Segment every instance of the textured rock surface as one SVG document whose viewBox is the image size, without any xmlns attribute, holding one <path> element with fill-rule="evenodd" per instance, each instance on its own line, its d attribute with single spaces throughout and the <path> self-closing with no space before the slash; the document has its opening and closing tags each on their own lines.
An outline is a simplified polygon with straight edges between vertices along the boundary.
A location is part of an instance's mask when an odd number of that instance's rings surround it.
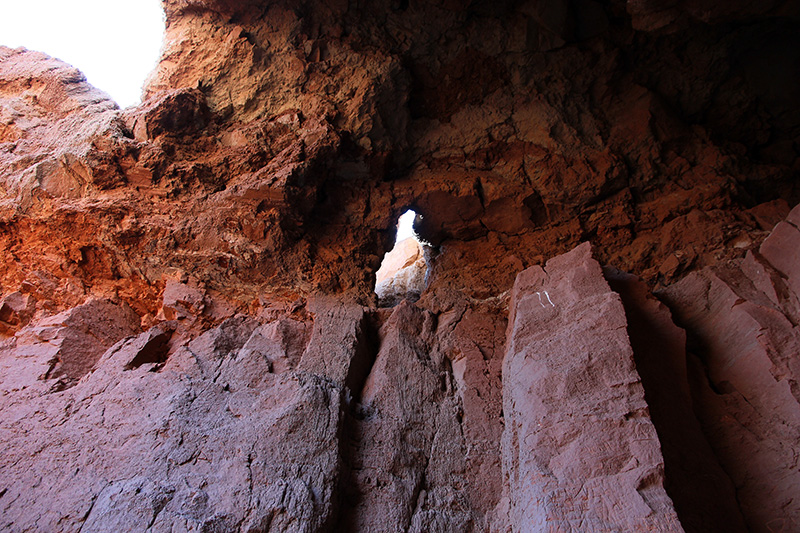
<svg viewBox="0 0 800 533">
<path fill-rule="evenodd" d="M 333 520 L 339 471 L 338 436 L 341 424 L 342 389 L 318 376 L 288 372 L 271 374 L 268 360 L 288 357 L 277 343 L 262 351 L 251 349 L 257 323 L 239 316 L 225 322 L 184 346 L 173 344 L 165 361 L 134 364 L 153 335 L 149 332 L 121 341 L 105 354 L 93 372 L 67 391 L 52 394 L 48 383 L 33 376 L 14 391 L 4 390 L 2 460 L 3 479 L 2 518 L 4 530 L 107 531 L 114 528 L 160 531 L 188 530 L 319 531 Z M 22 357 L 12 351 L 3 354 L 5 359 Z M 37 507 L 48 500 L 47 509 Z"/>
<path fill-rule="evenodd" d="M 165 281 L 189 274 L 245 311 L 264 294 L 342 293 L 371 304 L 374 274 L 390 244 L 392 221 L 409 206 L 424 216 L 417 232 L 439 249 L 428 280 L 482 298 L 509 290 L 518 271 L 591 239 L 600 259 L 664 285 L 691 271 L 755 249 L 766 233 L 749 208 L 779 197 L 796 204 L 797 140 L 797 22 L 790 11 L 763 18 L 741 8 L 704 7 L 666 33 L 633 30 L 627 12 L 648 16 L 683 8 L 649 3 L 523 3 L 380 2 L 356 9 L 343 2 L 308 5 L 285 1 L 239 3 L 212 1 L 166 2 L 167 30 L 163 57 L 146 88 L 144 104 L 122 112 L 84 81 L 76 70 L 40 54 L 6 49 L 2 52 L 2 200 L 0 243 L 17 257 L 0 275 L 3 292 L 39 293 L 37 307 L 62 309 L 82 303 L 87 295 L 122 298 L 141 315 L 156 314 Z M 53 228 L 69 228 L 70 239 L 52 239 Z"/>
<path fill-rule="evenodd" d="M 44 381 L 56 380 L 50 383 L 55 391 L 72 385 L 91 371 L 97 361 L 110 346 L 139 330 L 139 317 L 124 304 L 120 306 L 104 300 L 91 300 L 86 303 L 64 312 L 48 317 L 25 329 L 12 339 L 12 345 L 16 350 L 14 357 L 3 358 L 4 390 L 15 390 L 24 389 L 31 377 Z M 20 357 L 25 358 L 26 364 L 19 365 L 13 360 Z"/>
<path fill-rule="evenodd" d="M 386 254 L 376 274 L 375 292 L 378 297 L 379 304 L 386 305 L 394 305 L 404 299 L 417 300 L 425 287 L 426 275 L 428 266 L 423 245 L 414 238 L 410 237 L 395 244 L 391 251 Z"/>
<path fill-rule="evenodd" d="M 800 523 L 800 511 L 795 496 L 800 485 L 796 463 L 800 409 L 797 385 L 800 345 L 800 331 L 797 326 L 800 231 L 796 225 L 800 210 L 795 208 L 786 222 L 779 223 L 757 253 L 750 253 L 744 260 L 694 274 L 665 290 L 664 297 L 693 336 L 691 349 L 697 358 L 695 365 L 694 394 L 710 441 L 734 483 L 749 527 L 754 531 L 792 530 Z"/>
<path fill-rule="evenodd" d="M 434 323 L 432 315 L 404 302 L 394 309 L 381 332 L 381 348 L 361 393 L 362 406 L 352 426 L 351 479 L 358 492 L 352 496 L 353 507 L 344 518 L 341 528 L 355 531 L 420 532 L 442 530 L 468 530 L 474 523 L 467 494 L 470 488 L 465 475 L 466 463 L 464 444 L 458 417 L 460 406 L 446 360 L 431 353 Z"/>
<path fill-rule="evenodd" d="M 162 58 L 146 85 L 142 105 L 122 111 L 72 67 L 34 51 L 0 49 L 0 528 L 12 531 L 630 531 L 793 531 L 800 527 L 798 372 L 800 305 L 800 221 L 798 180 L 800 143 L 800 9 L 797 2 L 641 1 L 431 1 L 164 0 L 167 28 Z M 421 292 L 406 300 L 375 295 L 376 270 L 392 243 L 396 216 L 410 208 L 421 215 L 414 230 L 432 246 L 410 267 Z"/>
<path fill-rule="evenodd" d="M 507 350 L 503 365 L 504 412 L 506 425 L 502 450 L 511 521 L 513 530 L 558 531 L 605 530 L 618 531 L 672 531 L 681 527 L 673 505 L 664 488 L 664 465 L 656 431 L 650 417 L 626 330 L 625 313 L 619 296 L 611 291 L 587 243 L 548 262 L 545 267 L 532 267 L 518 274 L 511 299 Z"/>
<path fill-rule="evenodd" d="M 732 482 L 720 465 L 709 444 L 695 415 L 689 386 L 686 353 L 686 333 L 674 324 L 669 310 L 649 293 L 647 286 L 634 276 L 612 269 L 606 269 L 605 274 L 611 288 L 621 296 L 628 324 L 627 329 L 637 369 L 645 389 L 645 397 L 660 443 L 665 465 L 665 488 L 673 503 L 683 526 L 688 531 L 746 531 Z"/>
</svg>

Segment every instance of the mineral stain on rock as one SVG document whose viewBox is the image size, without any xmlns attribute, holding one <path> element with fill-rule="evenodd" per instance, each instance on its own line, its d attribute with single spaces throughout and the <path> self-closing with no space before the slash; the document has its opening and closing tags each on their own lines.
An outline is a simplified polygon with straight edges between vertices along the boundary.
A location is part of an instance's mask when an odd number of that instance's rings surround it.
<svg viewBox="0 0 800 533">
<path fill-rule="evenodd" d="M 800 192 L 798 188 L 800 12 L 797 2 L 451 2 L 339 2 L 164 0 L 167 28 L 161 60 L 146 85 L 141 106 L 120 110 L 71 66 L 38 52 L 0 47 L 0 321 L 0 529 L 11 531 L 520 531 L 793 531 L 800 528 L 800 484 L 797 467 L 800 329 Z M 424 215 L 414 227 L 421 241 L 401 241 L 389 277 L 378 267 L 394 244 L 396 218 L 408 205 Z"/>
</svg>

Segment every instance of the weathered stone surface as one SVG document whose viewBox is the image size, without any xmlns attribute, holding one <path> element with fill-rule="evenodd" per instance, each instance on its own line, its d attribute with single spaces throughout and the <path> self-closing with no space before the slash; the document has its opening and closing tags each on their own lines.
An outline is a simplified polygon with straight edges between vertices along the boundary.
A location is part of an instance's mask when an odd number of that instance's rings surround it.
<svg viewBox="0 0 800 533">
<path fill-rule="evenodd" d="M 533 267 L 518 274 L 511 301 L 503 380 L 505 426 L 502 450 L 511 528 L 520 531 L 580 530 L 675 531 L 681 527 L 671 501 L 664 488 L 664 465 L 659 441 L 649 413 L 626 330 L 625 312 L 619 297 L 609 289 L 598 263 L 593 259 L 588 242 L 568 253 L 549 260 L 544 268 Z"/>
<path fill-rule="evenodd" d="M 7 334 L 12 334 L 20 327 L 25 325 L 33 316 L 35 309 L 35 299 L 29 295 L 26 295 L 19 292 L 13 292 L 0 300 L 0 333 Z"/>
<path fill-rule="evenodd" d="M 712 446 L 735 485 L 738 499 L 749 528 L 754 531 L 790 530 L 800 523 L 800 511 L 796 503 L 800 482 L 793 458 L 797 453 L 800 410 L 798 399 L 797 377 L 800 370 L 797 355 L 800 351 L 800 332 L 797 325 L 797 268 L 792 258 L 800 247 L 800 233 L 792 223 L 780 223 L 757 253 L 750 253 L 744 260 L 692 274 L 664 291 L 663 297 L 690 335 L 690 349 L 697 358 L 693 391 L 696 409 Z M 788 218 L 797 217 L 797 207 Z"/>
<path fill-rule="evenodd" d="M 167 320 L 183 319 L 199 317 L 206 309 L 208 302 L 207 294 L 202 288 L 174 280 L 168 280 L 165 285 L 163 293 L 160 314 Z"/>
<path fill-rule="evenodd" d="M 161 61 L 146 85 L 142 105 L 121 111 L 72 67 L 37 52 L 0 48 L 0 448 L 0 528 L 9 530 L 294 531 L 495 531 L 552 529 L 737 531 L 743 517 L 750 530 L 797 530 L 796 449 L 798 270 L 798 202 L 800 20 L 796 2 L 644 1 L 420 1 L 164 0 L 167 28 Z M 424 288 L 392 309 L 375 294 L 376 271 L 395 234 L 391 224 L 408 208 L 422 215 L 415 230 L 427 243 Z M 666 313 L 625 277 L 618 286 L 625 309 L 603 280 L 596 262 L 614 264 L 659 290 L 687 334 L 687 347 Z M 423 270 L 418 260 L 409 271 L 416 284 Z"/>
<path fill-rule="evenodd" d="M 207 289 L 225 293 L 240 311 L 247 308 L 266 286 L 269 292 L 348 294 L 366 305 L 373 302 L 374 274 L 389 243 L 392 220 L 407 207 L 416 207 L 423 216 L 421 237 L 439 248 L 429 262 L 429 285 L 454 288 L 481 299 L 510 289 L 517 272 L 591 239 L 600 258 L 664 286 L 691 271 L 756 248 L 765 235 L 748 209 L 779 197 L 796 204 L 796 96 L 797 22 L 786 6 L 752 10 L 737 6 L 636 2 L 411 3 L 386 1 L 355 10 L 339 3 L 184 1 L 166 2 L 167 26 L 163 58 L 147 85 L 144 104 L 121 112 L 66 65 L 37 53 L 5 49 L 0 64 L 3 110 L 0 170 L 5 184 L 0 244 L 18 257 L 0 276 L 4 295 L 21 289 L 31 271 L 42 271 L 65 286 L 51 301 L 58 311 L 82 303 L 87 296 L 119 295 L 141 315 L 156 315 L 165 277 L 176 268 L 196 277 Z M 689 12 L 670 33 L 636 31 L 629 21 L 676 10 Z M 763 17 L 748 25 L 745 16 Z"/>
<path fill-rule="evenodd" d="M 40 207 L 49 198 L 75 199 L 96 188 L 103 189 L 120 180 L 119 167 L 115 165 L 116 151 L 125 151 L 122 145 L 109 144 L 109 140 L 122 137 L 123 126 L 116 116 L 116 105 L 108 96 L 89 85 L 80 71 L 41 53 L 0 47 L 0 63 L 3 71 L 0 96 L 3 127 L 0 131 L 0 140 L 5 148 L 0 159 L 0 169 L 5 196 L 13 198 L 15 209 L 24 211 Z M 12 207 L 5 201 L 4 208 Z"/>
<path fill-rule="evenodd" d="M 95 370 L 67 391 L 48 394 L 44 388 L 3 391 L 2 483 L 2 528 L 10 530 L 106 531 L 117 527 L 170 531 L 180 530 L 327 531 L 335 515 L 339 471 L 338 436 L 340 431 L 342 388 L 311 374 L 271 374 L 258 353 L 244 349 L 253 329 L 253 321 L 240 318 L 223 323 L 185 346 L 173 346 L 165 363 L 131 365 L 149 342 L 163 334 L 163 327 L 116 345 L 105 354 Z M 4 350 L 3 359 L 13 355 Z"/>
<path fill-rule="evenodd" d="M 11 357 L 2 358 L 4 390 L 17 390 L 32 385 L 32 380 L 57 380 L 53 386 L 59 388 L 70 386 L 89 373 L 104 351 L 121 339 L 139 332 L 139 317 L 125 304 L 119 305 L 103 300 L 91 300 L 83 305 L 47 318 L 19 331 L 9 344 L 13 349 Z M 18 366 L 13 358 L 21 358 L 27 362 Z"/>
<path fill-rule="evenodd" d="M 694 18 L 709 22 L 727 22 L 761 16 L 762 17 L 773 16 L 779 13 L 790 14 L 796 16 L 800 15 L 800 6 L 793 2 L 786 2 L 779 0 L 770 0 L 756 4 L 741 0 L 722 2 L 710 0 L 627 0 L 625 4 L 628 12 L 631 16 L 634 27 L 644 30 L 661 30 L 665 28 L 673 30 L 686 25 Z"/>
<path fill-rule="evenodd" d="M 425 284 L 428 264 L 425 258 L 425 251 L 423 245 L 412 236 L 395 244 L 394 248 L 386 254 L 376 275 L 375 292 L 381 305 L 393 305 L 406 298 L 416 301 L 425 288 Z"/>
<path fill-rule="evenodd" d="M 687 531 L 747 531 L 737 501 L 734 487 L 708 443 L 694 412 L 687 368 L 686 333 L 673 323 L 669 310 L 651 295 L 646 285 L 634 276 L 612 269 L 605 269 L 604 274 L 612 290 L 619 294 L 623 304 L 627 321 L 627 331 L 633 352 L 637 371 L 641 378 L 650 415 L 657 432 L 665 465 L 665 489 L 673 502 L 682 526 Z"/>
<path fill-rule="evenodd" d="M 309 302 L 308 311 L 314 316 L 313 329 L 310 338 L 297 366 L 299 371 L 311 372 L 323 376 L 352 391 L 357 391 L 366 377 L 373 362 L 374 352 L 368 318 L 363 307 L 355 305 L 348 305 L 332 299 L 318 298 Z"/>
<path fill-rule="evenodd" d="M 289 317 L 280 317 L 272 321 L 255 328 L 240 352 L 243 355 L 247 354 L 247 360 L 259 363 L 257 368 L 253 369 L 251 379 L 258 380 L 263 372 L 281 373 L 295 369 L 299 366 L 302 356 L 309 341 L 312 325 L 305 321 Z"/>
<path fill-rule="evenodd" d="M 143 141 L 154 139 L 165 134 L 181 136 L 190 135 L 202 130 L 209 124 L 209 112 L 202 92 L 196 89 L 179 89 L 161 93 L 157 99 L 148 100 L 146 104 L 140 107 L 131 117 L 133 123 L 130 128 L 136 141 Z"/>
<path fill-rule="evenodd" d="M 467 494 L 465 445 L 460 426 L 461 409 L 448 362 L 431 350 L 435 324 L 432 315 L 405 301 L 396 307 L 381 330 L 380 349 L 360 395 L 361 407 L 350 424 L 348 457 L 350 469 L 350 480 L 347 498 L 350 509 L 345 511 L 340 528 L 352 531 L 466 531 L 475 527 L 476 517 L 472 515 Z"/>
<path fill-rule="evenodd" d="M 468 488 L 467 497 L 473 510 L 476 531 L 504 531 L 507 516 L 496 509 L 504 491 L 500 448 L 503 429 L 503 405 L 501 375 L 506 333 L 506 299 L 498 298 L 479 303 L 464 299 L 461 294 L 430 294 L 424 304 L 435 313 L 437 324 L 435 349 L 449 359 L 455 390 L 460 400 L 461 412 L 457 413 L 464 441 L 464 455 L 467 466 L 464 472 Z"/>
</svg>

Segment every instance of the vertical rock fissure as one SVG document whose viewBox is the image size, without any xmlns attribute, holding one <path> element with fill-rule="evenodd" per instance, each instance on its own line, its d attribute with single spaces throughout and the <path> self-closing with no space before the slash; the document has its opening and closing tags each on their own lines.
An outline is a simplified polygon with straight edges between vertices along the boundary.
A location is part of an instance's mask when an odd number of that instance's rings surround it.
<svg viewBox="0 0 800 533">
<path fill-rule="evenodd" d="M 656 430 L 664 459 L 664 488 L 672 500 L 681 525 L 688 532 L 710 531 L 716 529 L 733 532 L 746 530 L 733 485 L 728 475 L 720 465 L 708 442 L 694 413 L 688 379 L 685 331 L 674 325 L 670 311 L 657 300 L 649 296 L 649 288 L 636 277 L 611 268 L 605 268 L 604 275 L 610 286 L 621 298 L 627 322 L 627 332 L 633 352 L 633 359 L 642 384 L 649 413 Z"/>
<path fill-rule="evenodd" d="M 338 442 L 339 449 L 340 467 L 338 499 L 332 530 L 337 531 L 352 530 L 349 526 L 354 520 L 352 514 L 358 506 L 361 497 L 353 472 L 357 467 L 361 451 L 359 429 L 359 423 L 364 417 L 364 409 L 360 402 L 365 381 L 369 376 L 380 349 L 379 327 L 378 318 L 374 313 L 365 313 L 361 323 L 361 334 L 355 350 L 361 354 L 354 358 L 353 363 L 360 367 L 355 371 L 351 370 L 349 374 L 350 386 L 345 391 L 347 397 L 344 403 Z"/>
<path fill-rule="evenodd" d="M 359 324 L 357 338 L 354 353 L 346 379 L 345 384 L 354 402 L 360 401 L 362 388 L 371 371 L 380 347 L 377 318 L 373 312 L 365 312 Z"/>
<path fill-rule="evenodd" d="M 379 350 L 371 371 L 364 384 L 359 403 L 354 404 L 345 417 L 342 435 L 342 510 L 338 526 L 343 531 L 419 532 L 437 530 L 467 530 L 474 521 L 465 495 L 464 450 L 458 416 L 460 402 L 451 385 L 454 379 L 446 375 L 447 368 L 435 343 L 435 320 L 432 314 L 404 300 L 393 309 L 381 328 Z"/>
</svg>

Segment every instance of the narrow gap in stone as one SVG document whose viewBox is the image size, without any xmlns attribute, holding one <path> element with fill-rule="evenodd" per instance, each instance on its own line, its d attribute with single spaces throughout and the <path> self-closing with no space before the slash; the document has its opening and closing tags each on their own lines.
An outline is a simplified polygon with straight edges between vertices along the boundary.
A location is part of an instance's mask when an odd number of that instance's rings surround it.
<svg viewBox="0 0 800 533">
<path fill-rule="evenodd" d="M 376 281 L 375 292 L 378 296 L 379 306 L 386 307 L 394 306 L 404 299 L 416 302 L 425 287 L 428 264 L 424 248 L 413 228 L 416 217 L 420 216 L 414 211 L 409 209 L 400 216 L 397 225 L 397 232 L 396 241 L 393 249 L 386 253 L 379 269 L 376 273 Z"/>
</svg>

